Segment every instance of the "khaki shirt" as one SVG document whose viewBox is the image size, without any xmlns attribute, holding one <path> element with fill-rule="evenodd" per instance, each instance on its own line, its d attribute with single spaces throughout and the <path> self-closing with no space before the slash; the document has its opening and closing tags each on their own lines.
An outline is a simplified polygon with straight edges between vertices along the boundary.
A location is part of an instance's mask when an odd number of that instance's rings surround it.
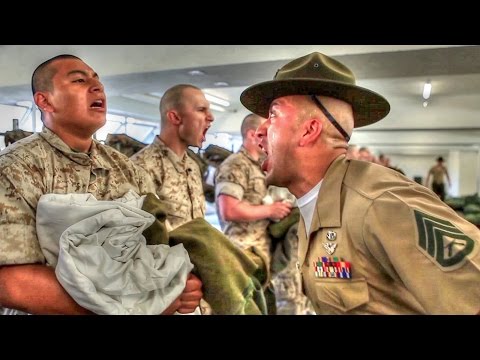
<svg viewBox="0 0 480 360">
<path fill-rule="evenodd" d="M 202 176 L 198 164 L 185 153 L 181 159 L 159 139 L 157 135 L 153 143 L 143 149 L 131 157 L 134 162 L 146 170 L 151 176 L 155 184 L 157 194 L 162 202 L 166 205 L 168 214 L 167 219 L 174 229 L 196 218 L 204 218 L 206 210 L 205 198 L 202 185 Z"/>
<path fill-rule="evenodd" d="M 413 182 L 397 172 L 375 164 L 354 160 L 348 161 L 341 155 L 329 168 L 319 193 L 308 242 L 301 217 L 299 229 L 299 263 L 302 274 L 305 294 L 312 300 L 317 314 L 476 314 L 480 309 L 480 260 L 479 251 L 480 231 L 440 201 L 436 195 L 425 187 Z M 345 276 L 349 266 L 351 278 Z M 329 272 L 337 276 L 327 277 Z M 329 254 L 327 248 L 335 251 Z"/>
<path fill-rule="evenodd" d="M 267 189 L 265 180 L 265 176 L 258 161 L 255 161 L 248 153 L 246 149 L 242 146 L 238 152 L 229 156 L 218 168 L 215 179 L 215 194 L 216 198 L 221 194 L 229 195 L 239 200 L 248 202 L 252 205 L 261 205 L 263 199 L 267 193 Z M 240 222 L 221 222 L 222 229 L 227 237 L 236 245 L 242 248 L 247 248 L 251 246 L 255 246 L 262 250 L 267 257 L 270 258 L 270 245 L 271 241 L 267 231 L 269 220 L 264 220 Z"/>
<path fill-rule="evenodd" d="M 74 152 L 53 132 L 44 127 L 42 132 L 21 140 L 3 150 L 0 154 L 0 232 L 0 265 L 38 263 L 44 263 L 45 259 L 40 248 L 36 231 L 36 210 L 38 201 L 41 195 L 51 193 L 61 194 L 72 193 L 90 193 L 100 200 L 111 200 L 122 196 L 130 189 L 140 194 L 155 191 L 152 181 L 142 170 L 137 168 L 127 157 L 113 149 L 94 140 L 89 154 Z"/>
</svg>

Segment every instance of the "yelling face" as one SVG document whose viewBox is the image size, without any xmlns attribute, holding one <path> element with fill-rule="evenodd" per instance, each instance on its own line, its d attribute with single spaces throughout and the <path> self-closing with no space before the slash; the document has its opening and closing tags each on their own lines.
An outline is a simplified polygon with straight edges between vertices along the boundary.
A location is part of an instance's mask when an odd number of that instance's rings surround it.
<svg viewBox="0 0 480 360">
<path fill-rule="evenodd" d="M 45 111 L 49 112 L 51 120 L 47 125 L 53 130 L 57 129 L 61 129 L 80 136 L 90 136 L 105 124 L 106 120 L 106 97 L 104 92 L 104 88 L 96 72 L 82 61 L 78 59 L 60 59 L 55 61 L 51 64 L 56 71 L 52 79 L 52 90 L 44 93 L 48 100 L 48 105 Z"/>
<path fill-rule="evenodd" d="M 183 90 L 182 99 L 182 104 L 178 110 L 178 114 L 181 119 L 179 130 L 180 139 L 188 146 L 195 146 L 201 148 L 202 144 L 206 139 L 206 133 L 214 119 L 214 118 L 210 110 L 210 104 L 206 99 L 202 91 L 194 88 L 187 88 Z"/>
<path fill-rule="evenodd" d="M 268 119 L 259 126 L 257 130 L 256 135 L 259 140 L 259 146 L 265 153 L 266 157 L 262 164 L 262 168 L 266 174 L 266 180 L 268 185 L 273 185 L 287 187 L 295 176 L 295 165 L 292 159 L 298 140 L 299 125 L 298 112 L 297 108 L 294 102 L 294 96 L 286 96 L 274 100 L 271 105 Z"/>
</svg>

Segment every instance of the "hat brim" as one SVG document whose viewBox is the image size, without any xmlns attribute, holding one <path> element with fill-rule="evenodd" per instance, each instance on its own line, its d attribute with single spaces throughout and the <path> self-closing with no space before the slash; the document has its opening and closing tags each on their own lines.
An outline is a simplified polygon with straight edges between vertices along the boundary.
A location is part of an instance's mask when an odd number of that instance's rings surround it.
<svg viewBox="0 0 480 360">
<path fill-rule="evenodd" d="M 268 118 L 270 104 L 277 98 L 292 95 L 309 95 L 313 94 L 323 96 L 333 97 L 344 101 L 352 105 L 354 116 L 354 127 L 356 128 L 368 125 L 377 122 L 386 116 L 390 110 L 390 106 L 387 100 L 380 95 L 370 90 L 354 85 L 325 80 L 307 79 L 287 79 L 283 80 L 273 80 L 261 83 L 251 86 L 242 92 L 240 99 L 241 103 L 249 110 L 254 113 L 263 117 Z"/>
</svg>

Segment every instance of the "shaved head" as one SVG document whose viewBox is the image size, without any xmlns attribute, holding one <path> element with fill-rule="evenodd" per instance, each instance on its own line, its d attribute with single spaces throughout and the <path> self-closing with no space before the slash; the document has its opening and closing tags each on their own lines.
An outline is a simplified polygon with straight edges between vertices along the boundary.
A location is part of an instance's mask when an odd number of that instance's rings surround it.
<svg viewBox="0 0 480 360">
<path fill-rule="evenodd" d="M 333 116 L 335 119 L 346 132 L 350 136 L 352 135 L 354 126 L 354 119 L 352 106 L 348 103 L 342 100 L 337 99 L 330 97 L 319 96 L 322 103 Z M 329 130 L 330 136 L 338 142 L 344 142 L 346 141 L 342 134 L 327 120 L 325 123 Z M 326 116 L 322 114 L 324 117 Z"/>
<path fill-rule="evenodd" d="M 77 59 L 83 61 L 76 56 L 67 54 L 63 54 L 54 57 L 44 62 L 37 67 L 34 71 L 32 76 L 31 85 L 33 95 L 39 91 L 53 91 L 53 84 L 52 80 L 57 71 L 57 69 L 51 64 L 55 61 L 61 59 Z"/>
<path fill-rule="evenodd" d="M 249 130 L 253 130 L 255 131 L 258 127 L 265 119 L 255 114 L 248 114 L 244 119 L 241 126 L 241 134 L 243 139 L 245 139 Z"/>
<path fill-rule="evenodd" d="M 188 84 L 180 84 L 172 87 L 167 90 L 162 97 L 160 103 L 161 126 L 163 127 L 167 121 L 167 112 L 173 109 L 179 109 L 182 105 L 183 97 L 183 93 L 185 89 L 195 89 L 201 91 L 198 87 Z"/>
</svg>

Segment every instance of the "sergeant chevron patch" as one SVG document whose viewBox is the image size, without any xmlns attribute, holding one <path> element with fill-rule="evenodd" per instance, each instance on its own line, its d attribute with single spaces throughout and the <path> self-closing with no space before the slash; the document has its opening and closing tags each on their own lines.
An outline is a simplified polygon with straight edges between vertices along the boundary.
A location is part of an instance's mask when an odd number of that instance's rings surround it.
<svg viewBox="0 0 480 360">
<path fill-rule="evenodd" d="M 422 251 L 428 257 L 444 271 L 452 271 L 462 266 L 465 262 L 467 257 L 475 248 L 476 242 L 467 236 L 448 221 L 431 216 L 414 209 L 418 232 L 418 246 Z"/>
</svg>

